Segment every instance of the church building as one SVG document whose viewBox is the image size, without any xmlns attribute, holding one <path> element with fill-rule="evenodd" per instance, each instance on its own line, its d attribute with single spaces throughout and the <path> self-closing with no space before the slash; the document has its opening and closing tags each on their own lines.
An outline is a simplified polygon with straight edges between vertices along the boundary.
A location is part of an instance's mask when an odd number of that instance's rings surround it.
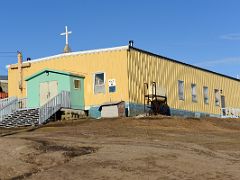
<svg viewBox="0 0 240 180">
<path fill-rule="evenodd" d="M 132 116 L 144 113 L 144 104 L 146 104 L 146 84 L 149 85 L 155 81 L 159 95 L 166 97 L 171 115 L 192 116 L 197 117 L 214 116 L 219 117 L 226 112 L 222 110 L 229 107 L 238 109 L 240 106 L 240 83 L 239 79 L 188 64 L 134 47 L 132 42 L 126 46 L 115 47 L 111 48 L 89 50 L 85 51 L 71 52 L 67 38 L 64 53 L 52 56 L 22 62 L 22 56 L 19 52 L 19 62 L 8 66 L 8 72 L 9 86 L 8 88 L 9 96 L 15 96 L 28 99 L 27 104 L 28 108 L 33 108 L 40 107 L 62 91 L 66 91 L 70 92 L 71 109 L 78 109 L 83 110 L 90 116 L 96 118 L 101 117 L 99 107 L 106 103 L 125 102 L 125 112 L 127 116 Z M 68 32 L 66 29 L 65 36 Z"/>
</svg>

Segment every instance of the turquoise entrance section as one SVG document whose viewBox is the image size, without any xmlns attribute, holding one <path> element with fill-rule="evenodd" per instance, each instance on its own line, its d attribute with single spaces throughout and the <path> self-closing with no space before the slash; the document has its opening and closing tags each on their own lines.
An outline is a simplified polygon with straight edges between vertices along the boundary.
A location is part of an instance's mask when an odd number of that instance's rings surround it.
<svg viewBox="0 0 240 180">
<path fill-rule="evenodd" d="M 48 69 L 45 69 L 25 79 L 27 83 L 27 96 L 28 100 L 27 104 L 28 108 L 35 108 L 40 106 L 40 84 L 48 82 L 57 81 L 57 87 L 53 87 L 57 89 L 58 94 L 59 93 L 63 91 L 68 91 L 70 92 L 71 100 L 71 108 L 74 109 L 84 109 L 84 76 L 79 75 L 67 72 Z"/>
<path fill-rule="evenodd" d="M 77 77 L 73 76 L 71 76 L 70 79 L 70 84 L 71 100 L 71 105 L 73 109 L 84 109 L 84 79 L 82 78 Z M 80 80 L 80 84 L 79 88 L 75 88 L 74 82 Z M 81 99 L 81 101 L 78 100 Z"/>
</svg>

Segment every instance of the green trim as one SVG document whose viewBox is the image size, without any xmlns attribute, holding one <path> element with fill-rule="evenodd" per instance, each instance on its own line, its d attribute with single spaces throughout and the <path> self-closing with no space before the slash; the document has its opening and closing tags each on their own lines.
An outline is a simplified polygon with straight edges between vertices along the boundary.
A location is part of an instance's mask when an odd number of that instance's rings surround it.
<svg viewBox="0 0 240 180">
<path fill-rule="evenodd" d="M 56 70 L 45 68 L 47 69 L 44 69 L 36 73 L 35 73 L 32 75 L 26 78 L 25 77 L 25 81 L 29 81 L 29 80 L 34 78 L 35 77 L 40 75 L 46 72 L 50 72 L 58 74 L 67 75 L 73 77 L 81 78 L 85 78 L 85 76 L 71 73 L 69 72 L 67 72 Z"/>
</svg>

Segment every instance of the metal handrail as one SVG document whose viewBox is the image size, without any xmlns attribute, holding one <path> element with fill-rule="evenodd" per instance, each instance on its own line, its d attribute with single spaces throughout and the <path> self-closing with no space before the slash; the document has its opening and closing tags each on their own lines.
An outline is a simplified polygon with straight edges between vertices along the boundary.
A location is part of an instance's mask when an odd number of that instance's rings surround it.
<svg viewBox="0 0 240 180">
<path fill-rule="evenodd" d="M 43 124 L 44 123 L 54 114 L 60 109 L 63 108 L 70 108 L 70 92 L 68 91 L 63 91 L 51 99 L 46 103 L 42 106 L 40 107 L 39 112 L 39 124 Z"/>
<path fill-rule="evenodd" d="M 0 121 L 2 121 L 4 117 L 18 110 L 18 99 L 16 99 L 18 98 L 14 99 L 7 104 L 3 107 L 0 109 Z"/>
<path fill-rule="evenodd" d="M 28 98 L 25 97 L 25 98 L 18 99 L 18 103 L 19 109 L 26 109 L 27 107 Z"/>
<path fill-rule="evenodd" d="M 0 100 L 0 109 L 4 108 L 7 104 L 11 103 L 12 101 L 17 99 L 17 97 L 8 97 L 10 98 L 5 98 Z"/>
<path fill-rule="evenodd" d="M 229 107 L 225 108 L 221 108 L 221 118 L 240 118 L 240 108 L 236 108 Z"/>
</svg>

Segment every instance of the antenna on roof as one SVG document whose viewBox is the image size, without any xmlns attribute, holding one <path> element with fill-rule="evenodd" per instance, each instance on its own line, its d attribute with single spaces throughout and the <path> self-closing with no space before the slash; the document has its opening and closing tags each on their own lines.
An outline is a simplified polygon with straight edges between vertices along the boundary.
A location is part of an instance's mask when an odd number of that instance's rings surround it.
<svg viewBox="0 0 240 180">
<path fill-rule="evenodd" d="M 133 47 L 134 43 L 134 41 L 132 40 L 129 41 L 129 46 L 132 47 Z"/>
</svg>

